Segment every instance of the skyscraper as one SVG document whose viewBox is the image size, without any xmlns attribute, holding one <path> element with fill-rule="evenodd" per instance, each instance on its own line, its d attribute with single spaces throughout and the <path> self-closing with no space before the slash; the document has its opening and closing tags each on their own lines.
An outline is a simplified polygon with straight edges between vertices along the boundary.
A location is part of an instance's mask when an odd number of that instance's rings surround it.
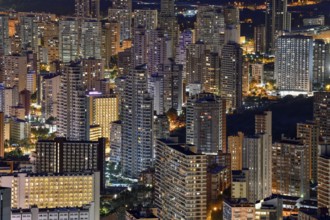
<svg viewBox="0 0 330 220">
<path fill-rule="evenodd" d="M 318 150 L 320 133 L 319 132 L 319 128 L 316 123 L 312 122 L 306 122 L 304 123 L 298 123 L 297 126 L 297 138 L 302 140 L 303 144 L 308 146 L 308 154 L 307 156 L 310 162 L 309 165 L 310 165 L 309 169 L 310 173 L 309 176 L 310 180 L 314 183 L 317 182 L 317 166 Z"/>
<path fill-rule="evenodd" d="M 318 187 L 318 194 L 317 198 L 318 202 L 318 207 L 321 208 L 327 208 L 329 211 L 330 205 L 330 195 L 329 190 L 330 184 L 330 178 L 329 174 L 330 170 L 330 146 L 328 145 L 321 145 L 320 148 L 320 153 L 318 157 L 317 177 Z"/>
<path fill-rule="evenodd" d="M 242 153 L 243 145 L 244 135 L 242 132 L 238 132 L 238 134 L 234 136 L 229 136 L 228 139 L 228 150 L 231 155 L 231 170 L 242 170 Z"/>
<path fill-rule="evenodd" d="M 243 168 L 248 168 L 248 179 L 249 183 L 248 188 L 249 201 L 254 203 L 258 200 L 265 198 L 271 195 L 272 169 L 272 112 L 267 111 L 260 114 L 255 115 L 255 135 L 251 136 L 244 137 L 243 143 L 242 158 L 243 158 L 242 163 Z"/>
<path fill-rule="evenodd" d="M 158 210 L 158 216 L 161 219 L 184 219 L 205 220 L 207 213 L 207 160 L 206 155 L 196 153 L 192 147 L 177 144 L 167 140 L 161 139 L 157 141 L 156 148 L 155 177 L 155 189 L 156 199 L 155 203 Z"/>
<path fill-rule="evenodd" d="M 250 136 L 244 137 L 243 155 L 246 156 L 243 160 L 243 167 L 249 169 L 249 188 L 248 186 L 249 194 L 248 192 L 249 197 L 248 200 L 253 203 L 257 201 L 267 197 L 271 195 L 271 175 L 272 177 L 271 168 L 271 145 L 267 145 L 267 138 L 265 134 L 258 134 L 260 135 Z"/>
<path fill-rule="evenodd" d="M 254 49 L 256 53 L 258 53 L 262 54 L 266 52 L 266 29 L 264 25 L 260 25 L 255 27 L 254 28 Z"/>
<path fill-rule="evenodd" d="M 142 10 L 138 9 L 134 11 L 134 28 L 137 28 L 138 26 L 142 26 L 146 28 L 148 30 L 152 30 L 157 28 L 158 22 L 158 14 L 157 10 Z"/>
<path fill-rule="evenodd" d="M 110 123 L 118 120 L 119 113 L 118 106 L 118 100 L 116 95 L 112 94 L 105 95 L 99 94 L 94 95 L 90 93 L 91 100 L 92 104 L 92 118 L 93 124 L 96 124 L 101 126 L 102 133 L 102 137 L 109 139 L 110 131 Z"/>
<path fill-rule="evenodd" d="M 204 72 L 203 68 L 204 68 L 203 62 L 204 60 L 204 54 L 206 49 L 206 45 L 201 41 L 199 41 L 194 44 L 188 44 L 186 50 L 186 74 L 187 84 L 198 83 L 202 84 L 202 76 Z"/>
<path fill-rule="evenodd" d="M 27 88 L 27 71 L 28 73 L 27 64 L 27 57 L 23 55 L 7 55 L 9 56 L 4 56 L 3 61 L 4 62 L 3 69 L 3 81 L 6 88 L 17 86 L 18 92 L 20 92 Z"/>
<path fill-rule="evenodd" d="M 317 90 L 320 88 L 324 88 L 325 84 L 329 81 L 330 77 L 329 73 L 330 59 L 330 44 L 325 42 L 324 40 L 319 39 L 315 39 L 313 45 L 313 90 Z"/>
<path fill-rule="evenodd" d="M 72 62 L 64 67 L 63 75 L 62 73 L 61 78 L 61 83 L 59 99 L 58 106 L 58 132 L 59 136 L 63 136 L 68 138 L 70 140 L 89 140 L 89 124 L 87 98 L 85 92 L 85 87 L 82 79 L 83 75 L 83 71 L 82 66 L 80 61 L 77 62 Z"/>
<path fill-rule="evenodd" d="M 74 60 L 78 58 L 79 54 L 79 23 L 77 19 L 75 18 L 65 18 L 59 21 L 59 57 L 62 62 L 67 63 Z"/>
<path fill-rule="evenodd" d="M 164 92 L 163 90 L 164 108 L 164 112 L 168 112 L 167 111 L 172 108 L 175 109 L 180 113 L 182 111 L 183 97 L 183 66 L 180 64 L 175 63 L 173 59 L 169 59 L 168 61 L 163 64 L 158 65 L 158 74 L 163 77 L 163 84 Z"/>
<path fill-rule="evenodd" d="M 100 0 L 75 0 L 75 16 L 85 18 L 91 17 L 89 18 L 95 18 L 99 19 L 100 17 Z"/>
<path fill-rule="evenodd" d="M 221 66 L 220 89 L 220 96 L 226 100 L 226 111 L 232 111 L 236 109 L 240 109 L 242 105 L 242 62 L 243 64 L 242 50 L 239 44 L 233 43 L 229 43 L 224 46 L 222 52 Z"/>
<path fill-rule="evenodd" d="M 324 140 L 322 141 L 329 142 L 330 140 L 330 107 L 329 109 L 330 103 L 330 92 L 315 92 L 314 94 L 313 109 L 313 114 L 315 123 L 319 126 L 320 137 Z"/>
<path fill-rule="evenodd" d="M 153 123 L 153 106 L 152 99 L 148 93 L 147 76 L 147 70 L 145 65 L 141 65 L 130 71 L 125 81 L 125 88 L 122 106 L 122 112 L 121 116 L 122 120 L 122 159 L 123 175 L 133 178 L 137 178 L 140 173 L 151 166 L 153 151 L 152 129 Z"/>
<path fill-rule="evenodd" d="M 147 49 L 148 41 L 148 36 L 147 31 L 144 26 L 140 26 L 134 29 L 133 43 L 132 54 L 132 65 L 133 67 L 148 63 L 148 56 L 147 52 L 148 48 Z"/>
<path fill-rule="evenodd" d="M 112 2 L 112 6 L 108 11 L 108 16 L 110 20 L 112 20 L 117 21 L 120 25 L 120 38 L 121 42 L 126 39 L 130 39 L 131 38 L 132 8 L 132 1 L 130 0 L 115 0 L 113 1 Z"/>
<path fill-rule="evenodd" d="M 36 16 L 32 15 L 23 15 L 19 17 L 19 34 L 21 41 L 22 46 L 25 50 L 26 49 L 29 47 L 31 47 L 34 52 L 37 52 L 39 40 L 38 31 L 37 19 Z"/>
<path fill-rule="evenodd" d="M 207 49 L 209 49 L 213 52 L 220 52 L 220 49 L 223 43 L 225 28 L 225 21 L 223 9 L 221 6 L 199 6 L 198 9 L 196 24 L 196 39 L 203 41 L 207 45 Z"/>
<path fill-rule="evenodd" d="M 194 145 L 197 147 L 199 153 L 212 154 L 217 154 L 219 150 L 226 152 L 226 138 L 225 109 L 224 102 L 220 97 L 210 93 L 200 93 L 199 95 L 193 96 L 188 100 L 186 114 L 186 123 L 187 127 L 186 136 L 186 143 Z"/>
<path fill-rule="evenodd" d="M 101 59 L 101 31 L 100 22 L 96 19 L 83 19 L 81 23 L 81 31 L 80 40 L 81 38 L 80 45 L 80 55 L 84 58 L 90 58 Z"/>
<path fill-rule="evenodd" d="M 287 10 L 287 0 L 267 0 L 266 3 L 265 25 L 266 29 L 266 50 L 267 52 L 272 54 L 274 53 L 275 45 L 276 38 L 281 35 L 284 31 L 291 31 L 291 15 Z"/>
<path fill-rule="evenodd" d="M 284 195 L 301 197 L 305 199 L 309 199 L 310 186 L 309 182 L 310 170 L 309 160 L 308 149 L 309 147 L 297 140 L 292 139 L 288 139 L 282 138 L 282 140 L 274 143 L 272 157 L 272 192 L 276 194 L 282 194 Z"/>
<path fill-rule="evenodd" d="M 282 36 L 278 38 L 276 42 L 275 61 L 275 72 L 274 74 L 276 79 L 278 90 L 285 92 L 286 91 L 293 92 L 300 92 L 307 93 L 312 91 L 313 60 L 313 41 L 312 37 L 306 36 L 296 35 L 294 36 Z"/>
<path fill-rule="evenodd" d="M 111 58 L 112 57 L 116 55 L 120 52 L 120 23 L 116 21 L 109 21 L 104 24 L 102 28 L 102 58 L 105 59 L 105 64 L 107 68 L 110 64 Z"/>
<path fill-rule="evenodd" d="M 91 57 L 87 59 L 82 59 L 83 73 L 83 82 L 86 87 L 86 89 L 90 91 L 96 91 L 100 80 L 104 79 L 104 61 L 101 59 L 96 59 Z"/>
<path fill-rule="evenodd" d="M 7 15 L 0 15 L 0 54 L 3 55 L 8 55 L 11 50 L 10 49 L 9 29 L 9 16 Z"/>
</svg>

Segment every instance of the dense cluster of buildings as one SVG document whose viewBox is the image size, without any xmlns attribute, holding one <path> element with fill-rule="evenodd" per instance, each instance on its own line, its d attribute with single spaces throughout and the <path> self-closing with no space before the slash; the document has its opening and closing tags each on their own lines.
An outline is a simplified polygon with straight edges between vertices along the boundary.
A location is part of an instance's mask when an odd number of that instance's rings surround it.
<svg viewBox="0 0 330 220">
<path fill-rule="evenodd" d="M 253 56 L 243 45 L 239 7 L 232 6 L 198 5 L 194 29 L 185 29 L 178 23 L 176 7 L 173 0 L 161 0 L 161 10 L 143 9 L 132 10 L 132 0 L 114 0 L 106 13 L 101 15 L 100 0 L 75 0 L 75 14 L 70 17 L 44 13 L 0 12 L 0 220 L 56 220 L 100 220 L 101 194 L 108 194 L 109 175 L 106 171 L 109 164 L 121 169 L 116 177 L 133 182 L 141 177 L 146 185 L 153 187 L 153 212 L 147 206 L 142 210 L 125 210 L 126 220 L 145 219 L 170 220 L 174 219 L 203 220 L 210 218 L 213 212 L 222 211 L 223 219 L 282 219 L 288 217 L 295 219 L 320 219 L 329 215 L 330 207 L 330 98 L 330 28 L 326 26 L 324 16 L 303 19 L 303 28 L 291 29 L 291 15 L 287 9 L 287 0 L 266 0 L 265 24 L 254 27 Z M 255 115 L 254 134 L 247 135 L 240 131 L 235 135 L 227 136 L 227 114 L 245 111 L 247 97 L 262 95 L 273 98 L 288 95 L 314 95 L 313 120 L 298 123 L 296 138 L 282 136 L 281 140 L 273 140 L 272 111 L 264 111 Z M 187 131 L 181 137 L 170 132 L 183 128 Z M 29 159 L 24 158 L 18 153 L 29 154 Z"/>
</svg>

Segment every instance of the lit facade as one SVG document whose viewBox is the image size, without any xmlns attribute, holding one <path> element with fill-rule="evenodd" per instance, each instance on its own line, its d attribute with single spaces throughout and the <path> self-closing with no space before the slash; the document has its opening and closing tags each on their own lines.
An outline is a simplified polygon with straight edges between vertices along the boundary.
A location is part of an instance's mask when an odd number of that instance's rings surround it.
<svg viewBox="0 0 330 220">
<path fill-rule="evenodd" d="M 27 58 L 26 56 L 14 55 L 10 55 L 8 56 L 4 56 L 3 60 L 4 64 L 3 69 L 3 80 L 5 87 L 12 87 L 16 86 L 18 90 L 18 92 L 20 92 L 27 88 L 27 71 L 28 73 L 27 66 Z"/>
<path fill-rule="evenodd" d="M 58 116 L 57 109 L 58 111 L 58 99 L 60 92 L 60 88 L 61 76 L 58 74 L 51 74 L 49 75 L 43 76 L 42 85 L 42 102 L 41 100 L 42 107 L 43 117 L 47 119 L 52 116 L 52 117 L 57 118 Z"/>
<path fill-rule="evenodd" d="M 85 87 L 83 84 L 83 70 L 81 62 L 72 62 L 65 66 L 63 73 L 61 76 L 61 84 L 59 97 L 58 102 L 58 131 L 59 136 L 66 137 L 71 140 L 88 140 L 89 136 L 89 126 L 88 107 L 87 98 L 85 92 Z"/>
<path fill-rule="evenodd" d="M 143 26 L 148 30 L 152 30 L 157 28 L 158 22 L 158 14 L 157 10 L 142 10 L 138 9 L 134 11 L 134 27 Z"/>
<path fill-rule="evenodd" d="M 311 81 L 313 73 L 313 41 L 312 37 L 297 35 L 295 36 L 283 36 L 279 37 L 276 41 L 275 60 L 275 76 L 277 84 L 278 90 L 283 91 L 312 92 L 312 81 Z"/>
<path fill-rule="evenodd" d="M 273 153 L 272 160 L 273 164 L 272 169 L 272 192 L 276 194 L 280 194 L 284 195 L 301 197 L 305 199 L 309 197 L 309 188 L 310 164 L 308 152 L 309 152 L 308 146 L 303 144 L 299 141 L 290 139 L 284 139 L 279 142 L 275 142 L 273 149 Z"/>
<path fill-rule="evenodd" d="M 320 136 L 321 136 L 323 140 L 328 141 L 330 140 L 330 107 L 329 109 L 330 103 L 330 92 L 315 92 L 314 94 L 313 107 L 313 115 L 315 123 L 319 126 L 320 131 Z"/>
<path fill-rule="evenodd" d="M 187 103 L 186 118 L 186 124 L 187 128 L 186 135 L 186 142 L 189 144 L 195 145 L 200 153 L 213 154 L 217 154 L 220 149 L 226 152 L 226 137 L 225 132 L 226 128 L 225 121 L 225 109 L 224 104 L 221 98 L 213 94 L 209 93 L 200 93 L 199 95 L 193 96 L 189 99 Z"/>
<path fill-rule="evenodd" d="M 254 203 L 249 203 L 245 200 L 243 199 L 239 199 L 237 200 L 225 200 L 223 204 L 223 219 L 225 220 L 229 220 L 236 219 L 243 220 L 256 219 L 255 216 L 255 210 Z"/>
<path fill-rule="evenodd" d="M 147 70 L 145 65 L 137 67 L 128 74 L 125 83 L 125 87 L 124 96 L 122 100 L 122 112 L 121 116 L 122 122 L 122 157 L 123 175 L 133 178 L 138 178 L 139 173 L 150 167 L 152 162 L 153 148 L 153 106 L 152 99 L 148 93 L 147 74 Z"/>
<path fill-rule="evenodd" d="M 228 149 L 232 159 L 231 160 L 231 170 L 242 170 L 242 155 L 243 143 L 244 135 L 242 132 L 238 132 L 238 134 L 234 136 L 229 136 L 228 139 Z"/>
<path fill-rule="evenodd" d="M 0 177 L 0 186 L 11 188 L 11 208 L 21 208 L 26 209 L 33 205 L 36 205 L 40 208 L 72 207 L 79 207 L 94 202 L 94 215 L 96 219 L 99 219 L 100 195 L 99 172 L 93 173 L 69 174 L 33 174 L 21 173 L 10 175 L 4 175 Z"/>
<path fill-rule="evenodd" d="M 0 48 L 1 52 L 0 53 L 4 55 L 8 55 L 11 51 L 10 48 L 9 31 L 9 16 L 7 15 L 0 15 Z"/>
<path fill-rule="evenodd" d="M 308 146 L 308 155 L 310 162 L 310 169 L 309 167 L 310 175 L 310 179 L 313 183 L 317 182 L 317 162 L 318 156 L 319 136 L 319 129 L 317 125 L 315 123 L 311 122 L 307 122 L 305 123 L 297 123 L 297 138 L 302 140 L 303 144 Z"/>
<path fill-rule="evenodd" d="M 224 46 L 222 52 L 221 66 L 221 70 L 220 85 L 221 85 L 220 92 L 221 97 L 226 100 L 226 110 L 230 112 L 236 109 L 240 109 L 242 105 L 242 62 L 243 64 L 242 50 L 239 44 L 233 43 L 229 43 Z"/>
<path fill-rule="evenodd" d="M 318 198 L 317 196 L 318 203 L 318 207 L 321 208 L 325 208 L 330 209 L 330 195 L 329 190 L 330 184 L 329 186 L 330 180 L 330 175 L 329 177 L 330 169 L 330 146 L 328 145 L 321 145 L 320 150 L 320 154 L 318 157 L 318 166 L 317 171 L 318 177 L 317 175 L 318 189 Z"/>
<path fill-rule="evenodd" d="M 113 95 L 106 95 L 90 96 L 92 97 L 93 107 L 93 120 L 94 124 L 100 125 L 102 130 L 102 137 L 104 137 L 108 139 L 110 138 L 110 123 L 118 120 L 119 113 L 118 104 L 118 99 L 116 95 L 112 94 Z"/>
<path fill-rule="evenodd" d="M 206 155 L 198 154 L 194 153 L 188 146 L 183 146 L 164 140 L 158 140 L 156 147 L 156 161 L 155 176 L 156 174 L 155 185 L 156 199 L 155 203 L 158 209 L 158 217 L 165 220 L 176 219 L 194 219 L 205 220 L 207 213 L 207 162 Z"/>
</svg>

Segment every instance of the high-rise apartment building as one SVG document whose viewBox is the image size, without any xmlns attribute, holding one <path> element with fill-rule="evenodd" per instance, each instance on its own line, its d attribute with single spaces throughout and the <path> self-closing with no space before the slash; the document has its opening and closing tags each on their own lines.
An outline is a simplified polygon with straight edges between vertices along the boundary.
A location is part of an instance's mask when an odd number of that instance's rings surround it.
<svg viewBox="0 0 330 220">
<path fill-rule="evenodd" d="M 30 47 L 31 47 L 34 52 L 37 52 L 38 47 L 39 43 L 38 28 L 37 17 L 32 14 L 23 15 L 24 15 L 19 16 L 19 34 L 21 41 L 22 48 L 26 49 Z"/>
<path fill-rule="evenodd" d="M 114 94 L 110 94 L 106 95 L 98 94 L 94 95 L 90 93 L 91 102 L 92 106 L 92 110 L 89 111 L 92 113 L 91 119 L 92 117 L 92 124 L 96 124 L 101 126 L 102 133 L 102 137 L 109 139 L 110 137 L 110 123 L 118 120 L 119 114 L 118 103 L 118 99 L 116 95 Z"/>
<path fill-rule="evenodd" d="M 122 126 L 121 121 L 115 121 L 110 123 L 110 162 L 114 162 L 114 163 L 118 164 L 121 162 L 122 152 L 122 134 L 121 136 L 122 130 Z"/>
<path fill-rule="evenodd" d="M 153 123 L 153 106 L 152 99 L 148 92 L 147 69 L 145 65 L 141 65 L 130 71 L 126 78 L 124 96 L 122 100 L 122 111 L 121 115 L 122 123 L 122 159 L 123 175 L 134 178 L 138 178 L 138 174 L 151 166 L 153 151 L 153 133 L 152 129 Z"/>
<path fill-rule="evenodd" d="M 162 29 L 147 30 L 146 28 L 142 28 L 148 33 L 146 34 L 147 40 L 147 61 L 148 71 L 149 75 L 158 73 L 158 65 L 168 63 L 168 59 L 171 58 L 172 54 L 170 51 L 171 47 L 171 43 L 170 41 Z M 144 46 L 142 42 L 142 44 L 138 43 L 137 45 L 133 42 L 133 47 L 138 46 L 139 47 Z"/>
<path fill-rule="evenodd" d="M 107 21 L 102 27 L 102 58 L 105 59 L 105 63 L 106 67 L 109 67 L 110 63 L 112 57 L 116 55 L 120 52 L 120 23 L 117 21 Z"/>
<path fill-rule="evenodd" d="M 313 109 L 313 113 L 314 121 L 319 127 L 319 129 L 320 135 L 323 140 L 328 142 L 330 139 L 330 107 L 329 109 L 330 103 L 330 92 L 315 92 L 314 94 Z"/>
<path fill-rule="evenodd" d="M 186 73 L 186 68 L 187 46 L 190 44 L 194 44 L 195 42 L 195 37 L 194 30 L 188 29 L 186 29 L 179 34 L 178 44 L 177 45 L 175 59 L 176 63 L 183 65 L 184 76 Z"/>
<path fill-rule="evenodd" d="M 7 15 L 0 15 L 0 54 L 3 55 L 9 55 L 10 51 L 11 53 L 10 47 L 9 30 L 9 16 Z"/>
<path fill-rule="evenodd" d="M 176 109 L 179 113 L 182 111 L 183 97 L 183 65 L 175 63 L 173 59 L 169 59 L 168 61 L 162 64 L 158 65 L 158 75 L 162 76 L 163 78 L 163 96 L 164 112 L 166 113 L 170 108 Z"/>
<path fill-rule="evenodd" d="M 67 137 L 70 140 L 89 140 L 89 131 L 88 104 L 85 90 L 85 86 L 83 83 L 83 69 L 82 65 L 80 61 L 77 62 L 72 62 L 64 67 L 64 70 L 61 76 L 61 84 L 58 105 L 58 131 L 59 136 Z"/>
<path fill-rule="evenodd" d="M 317 199 L 319 208 L 327 208 L 329 211 L 330 205 L 330 195 L 329 190 L 330 184 L 330 175 L 329 177 L 330 169 L 330 146 L 326 144 L 320 146 L 320 153 L 318 157 L 317 177 L 318 187 L 318 194 Z"/>
<path fill-rule="evenodd" d="M 132 1 L 130 0 L 113 0 L 112 3 L 112 7 L 110 8 L 119 9 L 129 9 L 127 10 L 132 11 Z"/>
<path fill-rule="evenodd" d="M 206 155 L 196 153 L 193 149 L 188 146 L 180 145 L 164 139 L 157 140 L 156 149 L 155 176 L 155 187 L 156 199 L 155 203 L 158 209 L 158 217 L 162 219 L 193 219 L 204 220 L 207 216 L 207 160 Z M 181 172 L 181 170 L 185 170 L 185 172 Z"/>
<path fill-rule="evenodd" d="M 249 183 L 248 188 L 248 200 L 253 203 L 259 200 L 267 197 L 271 195 L 272 169 L 272 112 L 268 111 L 255 115 L 255 135 L 246 137 L 245 136 L 243 141 L 242 156 L 242 168 L 248 168 L 248 179 Z"/>
<path fill-rule="evenodd" d="M 199 41 L 194 44 L 188 44 L 186 48 L 186 76 L 187 84 L 191 84 L 198 83 L 202 84 L 202 78 L 204 71 L 204 61 L 206 46 L 202 41 Z"/>
<path fill-rule="evenodd" d="M 74 172 L 95 171 L 100 171 L 100 183 L 102 190 L 105 186 L 104 172 L 105 150 L 105 144 L 106 140 L 103 138 L 101 138 L 97 141 L 71 141 L 64 138 L 56 138 L 53 140 L 39 140 L 36 145 L 36 173 L 70 173 Z"/>
<path fill-rule="evenodd" d="M 158 22 L 158 14 L 157 10 L 144 10 L 138 9 L 134 11 L 134 21 L 133 25 L 135 29 L 136 28 L 140 26 L 142 26 L 146 28 L 146 30 L 152 30 L 157 28 Z"/>
<path fill-rule="evenodd" d="M 18 173 L 0 176 L 0 186 L 11 188 L 11 208 L 21 208 L 25 209 L 35 205 L 41 208 L 72 207 L 79 207 L 94 202 L 94 218 L 98 220 L 99 219 L 100 199 L 100 179 L 99 172 L 88 172 L 86 173 L 54 174 L 46 174 Z"/>
<path fill-rule="evenodd" d="M 3 60 L 4 64 L 3 69 L 3 80 L 5 87 L 12 87 L 16 86 L 18 90 L 18 92 L 20 92 L 27 88 L 27 71 L 28 73 L 27 64 L 27 57 L 22 55 L 7 55 L 9 56 L 4 56 Z"/>
<path fill-rule="evenodd" d="M 238 134 L 234 136 L 228 136 L 228 149 L 231 156 L 231 170 L 242 170 L 242 153 L 243 145 L 244 135 L 242 132 L 238 132 Z"/>
<path fill-rule="evenodd" d="M 100 19 L 100 0 L 75 0 L 75 16 L 85 18 L 90 18 L 88 17 Z"/>
<path fill-rule="evenodd" d="M 266 3 L 265 25 L 266 29 L 266 50 L 267 52 L 272 54 L 274 53 L 275 45 L 276 38 L 281 35 L 284 31 L 291 31 L 291 15 L 287 10 L 287 0 L 267 0 Z"/>
<path fill-rule="evenodd" d="M 178 42 L 179 27 L 176 16 L 175 11 L 175 1 L 173 0 L 161 0 L 160 5 L 160 11 L 158 19 L 158 26 L 159 28 L 164 30 L 165 35 L 168 37 L 169 43 L 169 52 L 173 55 L 167 56 L 174 58 L 175 54 L 175 48 Z"/>
<path fill-rule="evenodd" d="M 251 68 L 251 82 L 253 82 L 257 84 L 262 84 L 264 83 L 263 78 L 264 80 L 264 64 L 260 63 L 252 63 L 254 64 L 250 64 Z"/>
<path fill-rule="evenodd" d="M 79 57 L 79 24 L 78 19 L 74 18 L 67 17 L 59 21 L 59 57 L 62 62 L 67 63 L 76 59 Z"/>
<path fill-rule="evenodd" d="M 301 197 L 305 199 L 309 199 L 309 193 L 310 189 L 309 187 L 310 167 L 309 154 L 309 146 L 304 144 L 297 140 L 291 139 L 284 139 L 284 138 L 280 141 L 274 143 L 272 157 L 272 189 L 273 193 L 278 194 Z"/>
<path fill-rule="evenodd" d="M 132 65 L 133 67 L 145 64 L 149 63 L 148 62 L 148 47 L 147 49 L 148 41 L 148 36 L 147 31 L 145 28 L 145 27 L 140 26 L 134 29 L 134 31 L 132 53 Z"/>
<path fill-rule="evenodd" d="M 254 47 L 255 53 L 257 53 L 264 54 L 266 51 L 266 27 L 264 25 L 260 25 L 255 27 L 254 28 Z"/>
<path fill-rule="evenodd" d="M 52 116 L 52 117 L 57 118 L 58 103 L 58 99 L 60 92 L 60 88 L 61 78 L 60 74 L 50 74 L 42 77 L 42 101 L 41 101 L 43 117 L 47 119 Z"/>
<path fill-rule="evenodd" d="M 297 35 L 293 36 L 282 36 L 276 39 L 275 62 L 275 70 L 274 74 L 276 79 L 278 90 L 283 91 L 308 92 L 312 92 L 312 86 L 313 64 L 313 41 L 312 37 L 306 36 Z"/>
<path fill-rule="evenodd" d="M 297 126 L 297 138 L 302 140 L 303 144 L 308 146 L 308 155 L 310 163 L 309 171 L 310 171 L 309 177 L 310 179 L 313 183 L 317 182 L 317 166 L 318 150 L 320 133 L 319 132 L 319 127 L 313 122 L 306 122 L 304 123 L 298 123 Z"/>
<path fill-rule="evenodd" d="M 120 41 L 122 42 L 123 40 L 130 39 L 132 36 L 132 32 L 131 28 L 132 22 L 132 14 L 131 9 L 125 8 L 111 8 L 108 10 L 108 14 L 109 20 L 118 22 L 120 25 Z"/>
<path fill-rule="evenodd" d="M 242 62 L 243 64 L 242 50 L 239 44 L 233 43 L 229 43 L 224 46 L 222 52 L 221 66 L 220 89 L 220 96 L 226 100 L 226 111 L 232 111 L 236 109 L 240 109 L 242 105 Z"/>
<path fill-rule="evenodd" d="M 249 198 L 247 198 L 250 202 L 254 203 L 258 200 L 269 197 L 272 192 L 271 184 L 272 178 L 272 174 L 271 170 L 272 166 L 272 153 L 271 146 L 268 142 L 268 138 L 267 134 L 258 134 L 253 136 L 244 137 L 243 145 L 243 167 L 248 169 L 248 180 L 249 182 L 248 191 Z"/>
<path fill-rule="evenodd" d="M 206 50 L 208 51 L 205 51 L 205 72 L 203 75 L 203 89 L 205 92 L 209 92 L 215 94 L 219 94 L 220 92 L 220 58 L 219 54 L 214 52 L 210 52 L 210 50 Z"/>
<path fill-rule="evenodd" d="M 90 58 L 101 59 L 101 23 L 96 19 L 85 19 L 81 21 L 80 45 L 80 56 L 86 59 Z"/>
<path fill-rule="evenodd" d="M 211 5 L 213 6 L 199 6 L 198 9 L 196 25 L 196 39 L 203 41 L 212 52 L 220 52 L 220 49 L 223 43 L 225 28 L 225 21 L 223 9 L 221 6 L 217 6 Z"/>
<path fill-rule="evenodd" d="M 199 153 L 212 154 L 217 154 L 219 150 L 226 152 L 226 133 L 225 112 L 225 108 L 223 100 L 220 97 L 210 93 L 201 93 L 193 96 L 188 100 L 186 114 L 186 124 L 187 128 L 186 135 L 186 140 L 187 144 L 191 144 L 196 146 Z"/>
<path fill-rule="evenodd" d="M 326 82 L 328 82 L 330 78 L 329 72 L 330 60 L 330 44 L 321 39 L 315 39 L 313 45 L 313 90 L 316 90 L 321 87 L 321 88 L 325 86 Z"/>
<path fill-rule="evenodd" d="M 101 59 L 90 58 L 86 59 L 82 59 L 83 73 L 83 82 L 86 87 L 86 88 L 88 91 L 92 91 L 97 90 L 98 85 L 100 80 L 104 79 L 104 61 Z"/>
</svg>

